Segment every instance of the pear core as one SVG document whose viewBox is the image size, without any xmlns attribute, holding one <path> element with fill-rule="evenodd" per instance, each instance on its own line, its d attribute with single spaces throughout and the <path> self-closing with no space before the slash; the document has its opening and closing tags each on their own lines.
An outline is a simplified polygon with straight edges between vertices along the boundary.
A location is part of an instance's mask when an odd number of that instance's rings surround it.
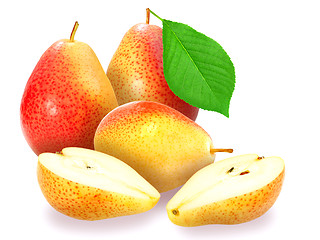
<svg viewBox="0 0 320 240">
<path fill-rule="evenodd" d="M 144 179 L 133 169 L 123 162 L 113 157 L 106 154 L 87 149 L 77 148 L 64 148 L 61 153 L 44 153 L 39 155 L 39 162 L 45 167 L 60 177 L 88 186 L 108 191 L 124 194 L 143 199 L 155 198 L 155 199 L 160 197 L 160 195 L 155 188 Z"/>
<path fill-rule="evenodd" d="M 230 158 L 213 163 L 195 173 L 188 181 L 176 194 L 169 202 L 166 209 L 172 209 L 172 214 L 177 215 L 182 211 L 196 208 L 207 205 L 211 203 L 221 201 L 257 190 L 267 185 L 280 175 L 284 170 L 284 163 L 282 159 L 278 157 L 270 157 L 264 158 L 254 154 L 248 154 Z"/>
</svg>

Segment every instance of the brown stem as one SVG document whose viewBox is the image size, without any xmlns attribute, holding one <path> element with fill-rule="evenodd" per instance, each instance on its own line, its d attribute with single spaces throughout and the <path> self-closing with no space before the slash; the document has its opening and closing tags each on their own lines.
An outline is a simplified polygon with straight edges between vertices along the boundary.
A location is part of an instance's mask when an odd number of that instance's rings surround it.
<svg viewBox="0 0 320 240">
<path fill-rule="evenodd" d="M 150 11 L 148 7 L 146 10 L 146 24 L 149 24 L 150 18 Z"/>
<path fill-rule="evenodd" d="M 73 28 L 72 32 L 70 36 L 70 41 L 73 42 L 74 41 L 74 37 L 76 32 L 79 25 L 77 21 L 76 21 Z"/>
<path fill-rule="evenodd" d="M 233 151 L 233 149 L 216 149 L 212 148 L 214 149 L 210 149 L 210 153 L 213 154 L 219 152 L 225 152 L 232 153 Z"/>
</svg>

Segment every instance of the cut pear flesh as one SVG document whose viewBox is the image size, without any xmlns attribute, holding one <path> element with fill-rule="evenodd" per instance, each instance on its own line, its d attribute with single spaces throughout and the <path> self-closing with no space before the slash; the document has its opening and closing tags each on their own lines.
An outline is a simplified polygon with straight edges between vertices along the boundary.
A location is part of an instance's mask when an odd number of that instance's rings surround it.
<svg viewBox="0 0 320 240">
<path fill-rule="evenodd" d="M 96 220 L 95 217 L 99 219 L 118 216 L 111 208 L 112 215 L 102 211 L 101 203 L 107 205 L 109 208 L 113 206 L 136 206 L 137 210 L 134 207 L 128 208 L 128 214 L 119 211 L 119 215 L 128 215 L 141 212 L 148 210 L 154 206 L 160 198 L 160 194 L 156 189 L 129 166 L 120 160 L 106 154 L 91 150 L 72 147 L 63 149 L 60 153 L 44 153 L 39 155 L 38 178 L 41 189 L 50 204 L 59 211 L 76 218 L 90 220 Z M 80 216 L 76 209 L 72 209 L 68 213 L 63 210 L 73 208 L 64 201 L 56 200 L 62 197 L 61 191 L 70 201 L 75 201 L 75 205 L 82 211 L 86 211 L 86 206 L 81 206 L 81 202 L 88 202 L 92 201 L 92 206 L 88 207 L 88 211 L 94 211 L 90 208 L 97 204 L 97 200 L 99 203 L 95 208 L 97 212 L 87 215 L 87 217 Z M 91 196 L 105 196 L 100 199 L 80 199 Z M 77 191 L 80 185 L 87 193 Z"/>
<path fill-rule="evenodd" d="M 282 159 L 278 157 L 260 157 L 255 154 L 247 154 L 222 160 L 207 166 L 195 173 L 167 204 L 167 211 L 170 219 L 176 224 L 186 226 L 191 226 L 218 223 L 233 224 L 251 220 L 262 214 L 272 206 L 280 191 L 284 174 L 284 163 Z M 206 211 L 210 212 L 210 219 L 205 219 L 201 211 Z M 258 205 L 264 206 L 257 211 Z M 216 213 L 218 217 L 214 217 Z M 202 218 L 202 222 L 198 218 Z"/>
</svg>

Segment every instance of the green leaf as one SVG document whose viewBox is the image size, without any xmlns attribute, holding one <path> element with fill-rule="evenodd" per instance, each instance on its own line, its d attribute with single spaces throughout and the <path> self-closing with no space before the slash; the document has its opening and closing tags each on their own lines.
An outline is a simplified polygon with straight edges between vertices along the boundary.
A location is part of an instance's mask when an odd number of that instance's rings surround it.
<svg viewBox="0 0 320 240">
<path fill-rule="evenodd" d="M 150 10 L 150 12 L 161 20 L 163 24 L 163 65 L 165 78 L 171 90 L 179 97 L 193 106 L 208 110 L 215 111 L 229 117 L 229 108 L 230 102 L 235 86 L 235 73 L 234 66 L 229 56 L 217 42 L 201 33 L 195 30 L 189 26 L 184 24 L 163 19 L 159 17 Z"/>
</svg>

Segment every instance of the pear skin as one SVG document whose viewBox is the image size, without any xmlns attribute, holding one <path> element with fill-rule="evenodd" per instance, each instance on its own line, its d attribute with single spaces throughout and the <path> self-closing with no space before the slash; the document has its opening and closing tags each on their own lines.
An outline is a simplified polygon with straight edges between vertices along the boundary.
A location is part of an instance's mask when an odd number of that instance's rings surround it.
<svg viewBox="0 0 320 240">
<path fill-rule="evenodd" d="M 63 39 L 56 42 L 49 47 L 41 57 L 33 71 L 27 83 L 21 100 L 20 113 L 21 125 L 23 133 L 28 143 L 34 152 L 38 155 L 44 152 L 54 152 L 61 151 L 62 147 L 75 146 L 93 149 L 94 145 L 93 140 L 95 131 L 99 123 L 106 114 L 118 105 L 113 89 L 94 51 L 85 43 L 74 40 L 74 30 L 73 35 L 70 39 Z"/>
<path fill-rule="evenodd" d="M 279 157 L 260 157 L 255 154 L 246 154 L 222 160 L 207 166 L 195 173 L 177 193 L 172 198 L 166 206 L 169 219 L 176 225 L 187 227 L 191 227 L 212 224 L 238 224 L 254 220 L 267 212 L 274 204 L 280 193 L 283 184 L 285 172 L 284 161 Z"/>
<path fill-rule="evenodd" d="M 191 175 L 201 168 L 213 162 L 215 158 L 212 141 L 207 132 L 196 123 L 178 111 L 166 105 L 160 103 L 149 101 L 137 101 L 122 105 L 112 111 L 102 120 L 97 129 L 94 140 L 95 150 L 103 152 L 116 157 L 120 159 L 136 170 L 140 174 L 160 192 L 164 192 L 175 188 L 185 183 Z"/>
<path fill-rule="evenodd" d="M 39 185 L 44 196 L 50 205 L 58 211 L 70 217 L 82 220 L 98 220 L 136 214 L 147 211 L 154 207 L 160 198 L 160 194 L 146 181 L 137 172 L 121 161 L 108 155 L 91 150 L 79 148 L 64 148 L 61 153 L 43 153 L 39 155 L 37 173 Z"/>
<path fill-rule="evenodd" d="M 162 29 L 155 25 L 140 23 L 130 28 L 123 38 L 110 63 L 107 70 L 107 75 L 110 80 L 116 94 L 119 105 L 134 101 L 144 100 L 160 102 L 169 106 L 179 111 L 193 120 L 196 120 L 199 109 L 185 102 L 174 94 L 169 87 L 165 79 L 163 71 L 163 58 Z"/>
</svg>

